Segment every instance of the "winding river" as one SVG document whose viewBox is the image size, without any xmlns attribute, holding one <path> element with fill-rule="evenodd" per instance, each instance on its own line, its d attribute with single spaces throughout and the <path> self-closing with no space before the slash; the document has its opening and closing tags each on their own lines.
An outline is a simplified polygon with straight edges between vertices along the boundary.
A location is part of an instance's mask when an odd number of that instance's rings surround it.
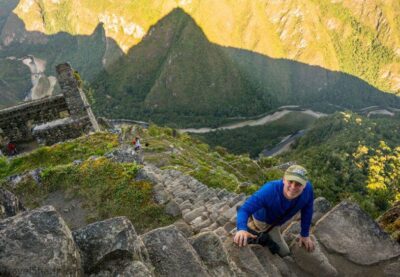
<svg viewBox="0 0 400 277">
<path fill-rule="evenodd" d="M 250 120 L 246 120 L 239 122 L 223 126 L 216 128 L 210 128 L 206 127 L 202 128 L 195 128 L 179 129 L 178 131 L 182 132 L 197 133 L 206 133 L 215 131 L 220 130 L 226 130 L 239 128 L 247 126 L 257 126 L 266 124 L 277 120 L 292 112 L 297 112 L 307 114 L 312 116 L 316 118 L 319 118 L 327 114 L 317 112 L 310 110 L 301 110 L 303 111 L 283 109 L 268 115 L 262 117 L 258 119 Z M 288 106 L 283 106 L 286 107 Z"/>
</svg>

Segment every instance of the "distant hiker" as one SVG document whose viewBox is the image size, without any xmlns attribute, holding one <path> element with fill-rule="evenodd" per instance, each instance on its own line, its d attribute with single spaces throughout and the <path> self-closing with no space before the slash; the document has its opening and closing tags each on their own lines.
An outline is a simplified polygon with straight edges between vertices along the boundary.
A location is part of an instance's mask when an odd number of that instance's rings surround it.
<svg viewBox="0 0 400 277">
<path fill-rule="evenodd" d="M 17 153 L 16 148 L 16 144 L 11 142 L 10 141 L 7 145 L 7 152 L 9 156 L 15 155 Z"/>
<path fill-rule="evenodd" d="M 280 232 L 280 226 L 286 222 L 301 210 L 301 231 L 298 240 L 300 246 L 304 246 L 308 252 L 312 252 L 315 248 L 314 242 L 310 239 L 309 234 L 313 212 L 313 189 L 311 184 L 308 180 L 306 168 L 298 165 L 292 165 L 286 170 L 282 179 L 268 182 L 265 184 L 246 201 L 243 205 L 238 208 L 237 217 L 237 232 L 234 238 L 234 242 L 240 246 L 245 246 L 248 244 L 257 243 L 270 248 L 271 252 L 276 253 L 283 257 L 289 255 L 290 251 Z"/>
<path fill-rule="evenodd" d="M 134 146 L 134 150 L 136 151 L 140 150 L 141 146 L 140 140 L 139 137 L 135 137 L 134 142 L 135 140 Z"/>
</svg>

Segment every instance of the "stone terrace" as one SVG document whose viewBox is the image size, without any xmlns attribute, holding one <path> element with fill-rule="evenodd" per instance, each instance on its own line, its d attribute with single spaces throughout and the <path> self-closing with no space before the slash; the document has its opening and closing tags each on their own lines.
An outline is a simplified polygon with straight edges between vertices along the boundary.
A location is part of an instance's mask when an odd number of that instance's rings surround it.
<svg viewBox="0 0 400 277">
<path fill-rule="evenodd" d="M 12 107 L 0 110 L 0 138 L 7 138 L 8 141 L 21 142 L 28 142 L 36 139 L 39 143 L 46 144 L 51 144 L 71 138 L 75 138 L 91 130 L 98 131 L 99 127 L 88 102 L 77 81 L 74 76 L 74 71 L 68 63 L 61 64 L 56 67 L 58 81 L 62 90 L 62 94 L 55 96 L 28 102 Z M 41 127 L 35 129 L 38 125 Z"/>
</svg>

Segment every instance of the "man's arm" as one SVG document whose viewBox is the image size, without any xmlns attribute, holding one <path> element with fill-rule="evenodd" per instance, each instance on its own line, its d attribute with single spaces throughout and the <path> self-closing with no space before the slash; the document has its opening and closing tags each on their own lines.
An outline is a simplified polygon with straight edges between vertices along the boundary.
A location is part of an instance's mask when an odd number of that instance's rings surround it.
<svg viewBox="0 0 400 277">
<path fill-rule="evenodd" d="M 265 184 L 256 192 L 249 198 L 245 202 L 237 211 L 237 230 L 243 230 L 247 231 L 248 229 L 247 225 L 248 219 L 251 215 L 260 209 L 267 206 L 269 196 L 272 197 L 273 191 L 272 184 Z"/>
<path fill-rule="evenodd" d="M 309 231 L 311 226 L 313 211 L 313 201 L 312 197 L 310 197 L 311 199 L 307 204 L 306 206 L 301 209 L 301 236 L 304 237 L 308 237 L 309 235 Z"/>
<path fill-rule="evenodd" d="M 313 209 L 314 197 L 312 189 L 311 190 L 310 195 L 308 201 L 308 202 L 305 207 L 302 208 L 301 213 L 301 231 L 299 240 L 299 244 L 300 248 L 303 244 L 304 245 L 307 251 L 313 251 L 315 247 L 314 242 L 310 239 L 309 234 L 310 229 L 312 220 L 313 213 Z"/>
<path fill-rule="evenodd" d="M 240 246 L 247 246 L 247 238 L 256 238 L 256 236 L 252 234 L 247 231 L 248 229 L 247 225 L 248 219 L 252 214 L 263 207 L 265 207 L 268 202 L 267 199 L 272 193 L 272 185 L 263 184 L 265 185 L 254 194 L 238 209 L 237 216 L 237 232 L 234 238 L 234 242 Z"/>
</svg>

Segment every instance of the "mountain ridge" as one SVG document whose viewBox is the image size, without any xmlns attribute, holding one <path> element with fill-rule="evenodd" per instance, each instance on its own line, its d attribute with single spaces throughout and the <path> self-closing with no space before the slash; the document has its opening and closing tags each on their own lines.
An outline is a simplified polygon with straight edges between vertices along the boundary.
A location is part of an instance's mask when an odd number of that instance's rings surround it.
<svg viewBox="0 0 400 277">
<path fill-rule="evenodd" d="M 143 37 L 155 23 L 176 8 L 181 8 L 194 19 L 196 23 L 204 32 L 209 41 L 219 45 L 249 50 L 275 58 L 286 58 L 321 66 L 327 69 L 338 70 L 358 76 L 381 89 L 395 92 L 400 88 L 400 84 L 395 82 L 399 73 L 400 51 L 397 46 L 400 40 L 400 23 L 397 18 L 400 11 L 400 4 L 393 0 L 386 1 L 366 0 L 356 2 L 347 0 L 333 2 L 324 0 L 288 1 L 240 1 L 223 0 L 217 2 L 201 0 L 179 1 L 172 0 L 158 1 L 136 1 L 132 3 L 125 1 L 116 3 L 106 0 L 102 0 L 95 3 L 88 1 L 41 1 L 41 7 L 45 13 L 45 18 L 40 17 L 36 6 L 29 1 L 21 0 L 15 11 L 18 16 L 26 21 L 28 30 L 40 30 L 47 34 L 52 34 L 58 31 L 68 31 L 72 34 L 91 34 L 99 22 L 104 22 L 107 36 L 116 40 L 124 52 L 138 44 Z M 72 11 L 68 3 L 81 7 Z"/>
<path fill-rule="evenodd" d="M 215 10 L 205 11 L 203 2 L 192 1 L 176 2 L 166 1 L 137 2 L 135 8 L 124 2 L 120 4 L 121 16 L 125 14 L 142 18 L 148 27 L 140 28 L 124 17 L 115 17 L 113 3 L 103 0 L 92 6 L 84 1 L 80 3 L 82 10 L 70 11 L 68 1 L 58 2 L 40 1 L 39 6 L 23 0 L 14 2 L 16 14 L 4 15 L 1 19 L 6 21 L 0 36 L 2 43 L 0 57 L 8 57 L 14 53 L 18 55 L 32 55 L 49 62 L 45 72 L 50 75 L 52 65 L 66 60 L 71 62 L 96 91 L 92 92 L 98 113 L 111 117 L 127 117 L 188 127 L 194 125 L 219 124 L 227 117 L 260 114 L 282 105 L 299 104 L 329 112 L 347 108 L 354 109 L 376 104 L 384 106 L 399 103 L 398 97 L 377 96 L 378 89 L 371 87 L 356 77 L 339 72 L 332 72 L 323 67 L 299 63 L 302 59 L 293 60 L 261 55 L 258 50 L 246 50 L 248 42 L 256 47 L 270 45 L 266 49 L 273 49 L 277 47 L 272 37 L 264 38 L 262 30 L 257 28 L 259 22 L 255 15 L 261 11 L 266 12 L 263 5 L 272 6 L 268 0 L 257 4 L 244 1 L 244 11 L 232 10 L 232 2 L 221 1 L 226 9 L 220 12 L 227 13 L 226 26 L 215 23 L 215 29 L 208 28 L 199 16 Z M 389 58 L 396 62 L 395 56 L 381 52 L 380 40 L 363 44 L 362 36 L 370 37 L 372 33 L 360 25 L 358 21 L 349 21 L 360 27 L 361 36 L 355 35 L 342 52 L 337 49 L 345 62 L 371 76 L 376 76 L 381 63 Z M 274 9 L 268 10 L 269 18 L 280 26 L 284 22 L 296 30 L 296 22 L 302 26 L 297 32 L 317 34 L 306 29 L 302 18 L 310 15 L 301 11 L 308 5 L 290 1 L 284 10 L 287 14 L 271 16 Z M 159 27 L 174 16 L 185 18 L 187 25 L 178 28 L 172 23 L 164 30 L 176 33 L 180 37 L 170 38 L 159 36 L 160 41 L 153 40 L 155 47 L 146 42 Z M 237 30 L 231 33 L 237 43 L 243 37 L 243 48 L 232 48 L 229 43 L 214 44 L 216 32 L 225 26 L 225 38 L 231 28 Z M 124 41 L 122 34 L 131 34 L 137 42 L 133 48 L 119 47 Z M 292 43 L 299 46 L 301 51 L 312 51 L 301 40 L 293 39 Z M 136 12 L 149 6 L 162 8 L 156 11 L 150 10 L 141 17 Z M 345 8 L 335 7 L 338 18 L 350 18 L 347 13 L 340 13 Z M 310 1 L 316 3 L 312 12 L 328 5 L 322 1 Z M 160 51 L 164 42 L 169 42 L 171 52 Z M 38 8 L 46 13 L 46 18 L 36 19 Z M 73 35 L 66 32 L 74 34 L 90 29 L 89 35 Z M 269 44 L 258 42 L 256 38 L 269 40 Z M 116 41 L 108 35 L 121 34 Z M 353 48 L 355 57 L 345 55 Z M 36 24 L 41 31 L 29 31 Z M 211 22 L 219 22 L 219 18 L 210 17 Z M 369 83 L 376 83 L 372 77 L 366 78 Z M 278 33 L 290 32 L 282 27 Z M 30 20 L 20 21 L 30 14 Z M 359 41 L 361 45 L 353 44 L 352 40 Z M 366 57 L 356 56 L 365 52 Z M 184 9 L 175 7 L 184 4 Z M 8 11 L 14 6 L 8 4 Z M 109 14 L 103 14 L 106 7 Z M 298 3 L 301 7 L 293 10 Z M 380 62 L 370 62 L 372 58 Z M 210 30 L 216 31 L 210 36 Z M 320 55 L 314 49 L 315 56 Z M 369 95 L 360 92 L 369 91 Z M 77 18 L 82 20 L 78 25 Z M 236 22 L 241 19 L 242 25 Z M 344 106 L 339 109 L 335 105 Z M 385 72 L 393 77 L 391 72 Z M 86 12 L 86 16 L 79 15 Z"/>
</svg>

